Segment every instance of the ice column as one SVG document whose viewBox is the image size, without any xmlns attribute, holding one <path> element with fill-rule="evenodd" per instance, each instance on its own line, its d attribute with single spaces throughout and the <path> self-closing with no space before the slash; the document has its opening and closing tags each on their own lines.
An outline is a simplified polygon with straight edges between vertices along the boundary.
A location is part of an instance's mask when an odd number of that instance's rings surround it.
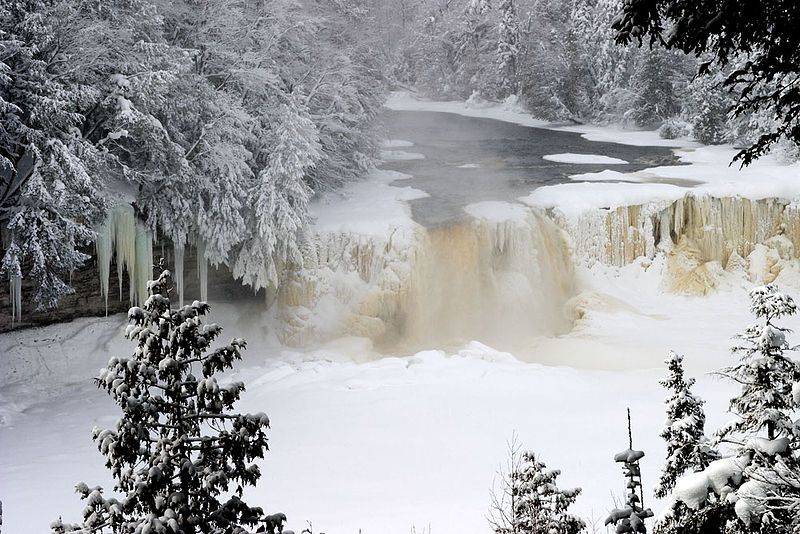
<svg viewBox="0 0 800 534">
<path fill-rule="evenodd" d="M 174 274 L 178 292 L 179 306 L 184 306 L 184 257 L 185 247 L 183 243 L 175 243 L 174 248 L 175 264 L 174 268 L 175 272 Z"/>
<path fill-rule="evenodd" d="M 196 242 L 197 254 L 197 260 L 198 274 L 200 282 L 200 300 L 206 302 L 208 298 L 208 263 L 205 255 L 206 247 L 204 242 L 198 238 Z"/>
<path fill-rule="evenodd" d="M 10 277 L 10 292 L 12 311 L 11 317 L 12 321 L 12 328 L 15 321 L 17 322 L 21 322 L 22 308 L 22 279 L 20 276 L 12 275 Z"/>
<path fill-rule="evenodd" d="M 129 270 L 129 277 L 131 280 L 131 286 L 135 291 L 135 302 L 140 305 L 144 303 L 148 296 L 147 282 L 152 278 L 153 264 L 153 238 L 151 233 L 148 228 L 140 223 L 135 222 L 135 264 L 132 275 Z"/>
<path fill-rule="evenodd" d="M 99 273 L 101 293 L 105 302 L 106 316 L 108 312 L 108 296 L 109 290 L 110 268 L 113 251 L 113 217 L 108 217 L 100 227 L 96 231 L 97 236 L 95 244 L 96 248 L 98 269 Z"/>
<path fill-rule="evenodd" d="M 129 205 L 121 205 L 114 208 L 112 213 L 114 233 L 113 244 L 116 254 L 118 280 L 120 291 L 120 300 L 122 300 L 122 281 L 123 269 L 129 273 L 129 280 L 130 286 L 129 293 L 131 304 L 135 299 L 135 287 L 133 277 L 136 261 L 136 225 L 133 207 Z"/>
</svg>

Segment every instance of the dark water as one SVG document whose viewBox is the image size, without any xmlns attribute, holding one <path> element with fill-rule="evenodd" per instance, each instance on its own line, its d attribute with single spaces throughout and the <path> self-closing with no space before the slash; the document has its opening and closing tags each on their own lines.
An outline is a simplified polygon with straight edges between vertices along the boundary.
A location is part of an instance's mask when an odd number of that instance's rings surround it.
<svg viewBox="0 0 800 534">
<path fill-rule="evenodd" d="M 622 172 L 633 172 L 659 165 L 677 164 L 678 160 L 670 149 L 657 147 L 638 147 L 612 143 L 588 141 L 578 134 L 521 126 L 491 119 L 473 118 L 447 113 L 398 111 L 386 111 L 383 120 L 386 138 L 409 141 L 415 146 L 387 149 L 423 154 L 426 159 L 386 162 L 383 168 L 401 171 L 414 177 L 401 183 L 426 191 L 431 197 L 411 202 L 414 220 L 428 227 L 435 227 L 466 219 L 464 207 L 472 203 L 488 200 L 513 201 L 541 186 L 569 182 L 569 175 L 611 169 Z M 562 153 L 603 155 L 624 160 L 629 164 L 569 164 L 546 161 L 541 156 Z M 478 165 L 478 168 L 458 168 L 462 165 Z"/>
</svg>

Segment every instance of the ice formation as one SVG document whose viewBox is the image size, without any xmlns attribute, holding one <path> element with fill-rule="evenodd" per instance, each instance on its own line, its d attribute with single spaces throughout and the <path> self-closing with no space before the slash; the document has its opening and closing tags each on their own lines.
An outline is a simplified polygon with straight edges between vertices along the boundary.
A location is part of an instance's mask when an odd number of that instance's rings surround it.
<svg viewBox="0 0 800 534">
<path fill-rule="evenodd" d="M 205 254 L 206 246 L 202 240 L 197 239 L 196 243 L 197 259 L 197 269 L 200 286 L 200 300 L 204 302 L 208 301 L 208 262 Z"/>
<path fill-rule="evenodd" d="M 519 204 L 522 212 L 504 220 L 482 217 L 441 228 L 427 229 L 417 226 L 400 226 L 384 237 L 351 233 L 321 233 L 311 236 L 305 250 L 304 267 L 292 275 L 279 291 L 277 312 L 283 326 L 281 336 L 285 343 L 300 345 L 347 336 L 360 336 L 387 343 L 400 341 L 412 347 L 474 339 L 503 343 L 525 336 L 551 334 L 568 330 L 569 322 L 562 313 L 563 304 L 573 295 L 572 257 L 563 232 L 550 220 Z"/>
<path fill-rule="evenodd" d="M 152 276 L 153 239 L 151 231 L 136 219 L 132 205 L 121 205 L 113 208 L 104 223 L 96 229 L 96 249 L 101 292 L 107 308 L 108 300 L 111 259 L 113 255 L 116 259 L 120 301 L 122 297 L 122 286 L 123 272 L 127 271 L 129 278 L 129 296 L 131 304 L 143 303 L 147 296 L 147 281 Z"/>
<path fill-rule="evenodd" d="M 108 296 L 109 290 L 110 268 L 113 251 L 113 245 L 112 218 L 108 217 L 101 226 L 97 229 L 95 246 L 96 250 L 98 270 L 100 279 L 100 290 L 105 302 L 106 316 L 108 311 Z"/>
<path fill-rule="evenodd" d="M 137 222 L 136 224 L 135 243 L 135 265 L 131 283 L 132 288 L 135 288 L 136 303 L 144 303 L 148 296 L 148 281 L 153 278 L 153 239 L 152 232 L 143 225 Z"/>
<path fill-rule="evenodd" d="M 779 274 L 775 266 L 782 261 L 793 259 L 800 244 L 800 205 L 778 198 L 751 199 L 733 196 L 721 197 L 688 193 L 675 199 L 665 199 L 606 208 L 565 211 L 557 207 L 546 209 L 547 213 L 571 238 L 577 260 L 589 265 L 596 263 L 623 267 L 640 257 L 653 259 L 658 253 L 666 254 L 668 269 L 667 289 L 679 293 L 702 294 L 714 288 L 715 281 L 723 271 L 745 270 L 753 283 L 769 283 Z"/>
<path fill-rule="evenodd" d="M 11 309 L 11 314 L 12 326 L 15 321 L 20 322 L 22 315 L 22 278 L 19 276 L 11 275 L 9 278 L 10 285 Z"/>
<path fill-rule="evenodd" d="M 182 243 L 175 243 L 174 248 L 174 277 L 178 292 L 179 306 L 183 307 L 184 301 L 184 267 L 185 245 Z"/>
<path fill-rule="evenodd" d="M 115 206 L 110 215 L 112 219 L 113 231 L 113 244 L 116 254 L 117 271 L 119 292 L 119 299 L 122 300 L 122 280 L 123 271 L 127 271 L 129 274 L 133 272 L 135 266 L 136 256 L 135 237 L 136 239 L 136 221 L 133 207 L 127 204 Z M 129 283 L 129 296 L 132 303 L 135 301 L 134 285 Z"/>
</svg>

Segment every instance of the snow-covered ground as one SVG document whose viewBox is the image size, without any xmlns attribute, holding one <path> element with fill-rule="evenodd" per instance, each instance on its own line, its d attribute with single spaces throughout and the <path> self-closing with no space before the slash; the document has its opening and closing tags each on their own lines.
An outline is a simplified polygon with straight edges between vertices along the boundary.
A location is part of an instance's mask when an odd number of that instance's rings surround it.
<svg viewBox="0 0 800 534">
<path fill-rule="evenodd" d="M 404 357 L 377 356 L 365 339 L 345 339 L 310 351 L 291 351 L 277 345 L 258 327 L 251 311 L 221 305 L 212 317 L 228 328 L 227 335 L 246 335 L 250 342 L 245 361 L 233 378 L 246 381 L 248 390 L 241 404 L 241 411 L 266 411 L 272 420 L 271 445 L 260 487 L 249 494 L 251 501 L 288 514 L 290 527 L 302 530 L 306 518 L 327 533 L 408 533 L 413 526 L 443 533 L 485 533 L 489 488 L 504 457 L 505 440 L 516 430 L 524 446 L 539 451 L 550 466 L 562 469 L 562 484 L 584 487 L 575 509 L 589 521 L 601 519 L 623 492 L 623 479 L 612 455 L 626 447 L 625 407 L 632 407 L 635 445 L 648 452 L 643 464 L 646 486 L 654 484 L 665 448 L 656 436 L 662 421 L 661 363 L 670 348 L 685 353 L 688 372 L 699 376 L 698 393 L 708 400 L 709 427 L 721 423 L 730 387 L 705 374 L 731 360 L 726 351 L 731 336 L 750 322 L 744 288 L 704 298 L 664 295 L 658 288 L 658 265 L 644 271 L 637 265 L 618 270 L 599 266 L 580 273 L 587 286 L 582 309 L 585 315 L 569 335 L 543 340 L 524 357 L 541 363 L 527 363 L 474 341 L 453 353 L 431 350 Z M 77 481 L 111 486 L 89 433 L 93 425 L 110 426 L 119 412 L 89 380 L 109 356 L 130 354 L 131 347 L 122 337 L 123 317 L 90 319 L 2 336 L 0 346 L 4 361 L 0 399 L 4 421 L 0 431 L 0 491 L 4 504 L 4 527 L 9 533 L 42 532 L 54 517 L 78 518 L 81 505 L 71 489 Z M 649 497 L 645 503 L 658 509 L 658 503 Z"/>
<path fill-rule="evenodd" d="M 728 272 L 718 290 L 702 298 L 665 293 L 666 260 L 663 255 L 619 267 L 585 263 L 575 266 L 575 296 L 564 307 L 576 323 L 568 334 L 531 338 L 525 348 L 512 356 L 473 340 L 447 351 L 433 348 L 412 354 L 382 354 L 365 338 L 344 338 L 305 350 L 288 349 L 277 342 L 264 310 L 226 305 L 214 306 L 212 318 L 227 328 L 223 337 L 243 336 L 250 342 L 245 361 L 231 378 L 245 381 L 248 390 L 238 408 L 242 411 L 265 411 L 272 421 L 271 450 L 264 462 L 262 485 L 247 494 L 250 502 L 288 515 L 288 527 L 300 532 L 310 520 L 316 532 L 395 534 L 426 530 L 434 534 L 486 534 L 490 487 L 505 456 L 506 440 L 516 431 L 524 447 L 538 451 L 550 467 L 562 469 L 560 485 L 584 487 L 574 509 L 591 524 L 602 520 L 624 493 L 624 479 L 612 455 L 627 447 L 625 407 L 632 408 L 634 445 L 647 453 L 642 465 L 646 490 L 655 483 L 665 450 L 657 435 L 663 419 L 663 391 L 657 384 L 670 348 L 686 355 L 687 373 L 698 377 L 696 392 L 707 401 L 708 429 L 725 422 L 726 400 L 734 389 L 708 374 L 731 361 L 729 339 L 749 323 L 746 272 Z M 79 480 L 112 488 L 108 474 L 89 436 L 92 426 L 111 427 L 119 412 L 90 380 L 109 357 L 130 355 L 132 348 L 123 338 L 124 317 L 91 319 L 0 335 L 0 498 L 3 502 L 4 533 L 44 532 L 52 519 L 77 520 L 82 506 L 72 488 Z M 403 175 L 379 170 L 365 182 L 348 186 L 343 196 L 326 196 L 314 205 L 315 232 L 360 235 L 368 240 L 414 228 L 407 202 L 426 193 L 402 186 Z M 679 153 L 690 166 L 657 168 L 653 176 L 702 182 L 694 187 L 764 198 L 772 193 L 793 199 L 800 185 L 790 183 L 798 168 L 767 161 L 743 175 L 726 166 L 733 149 L 697 147 L 685 140 L 665 142 L 651 133 L 622 134 L 584 127 L 587 136 L 622 142 L 650 141 L 683 148 Z M 611 179 L 646 183 L 574 183 L 540 189 L 525 203 L 562 209 L 564 213 L 681 197 L 690 186 L 658 183 L 640 174 L 639 180 L 607 174 Z M 390 104 L 396 109 L 432 109 L 545 126 L 512 107 L 470 107 L 454 103 L 428 103 L 397 95 Z M 496 222 L 525 220 L 530 209 L 522 203 L 487 202 L 470 205 L 466 211 L 476 219 Z M 800 296 L 800 276 L 796 261 L 786 260 L 780 280 L 788 292 Z M 385 146 L 395 155 L 411 143 L 395 140 Z M 645 505 L 658 509 L 659 503 L 646 494 Z M 786 322 L 797 331 L 800 319 Z"/>
</svg>

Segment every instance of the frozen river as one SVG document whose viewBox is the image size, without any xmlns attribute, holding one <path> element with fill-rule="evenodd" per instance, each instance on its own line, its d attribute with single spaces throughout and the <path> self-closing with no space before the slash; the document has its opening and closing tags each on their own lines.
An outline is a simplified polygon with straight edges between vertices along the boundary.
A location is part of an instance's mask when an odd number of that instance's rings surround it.
<svg viewBox="0 0 800 534">
<path fill-rule="evenodd" d="M 383 167 L 412 175 L 404 184 L 426 191 L 430 197 L 411 201 L 414 220 L 428 227 L 434 227 L 467 217 L 462 208 L 470 204 L 490 200 L 514 201 L 539 186 L 568 182 L 570 175 L 613 169 L 624 173 L 640 171 L 649 167 L 678 164 L 678 160 L 669 148 L 632 146 L 614 143 L 590 141 L 575 133 L 528 127 L 490 119 L 467 117 L 450 113 L 419 111 L 387 111 L 383 119 L 387 139 L 407 141 L 414 145 L 389 148 L 389 160 Z M 580 163 L 553 161 L 543 157 L 563 154 L 602 156 L 588 159 L 595 161 L 611 158 L 627 163 Z M 403 159 L 418 154 L 425 158 Z M 555 159 L 578 160 L 569 156 Z"/>
</svg>

